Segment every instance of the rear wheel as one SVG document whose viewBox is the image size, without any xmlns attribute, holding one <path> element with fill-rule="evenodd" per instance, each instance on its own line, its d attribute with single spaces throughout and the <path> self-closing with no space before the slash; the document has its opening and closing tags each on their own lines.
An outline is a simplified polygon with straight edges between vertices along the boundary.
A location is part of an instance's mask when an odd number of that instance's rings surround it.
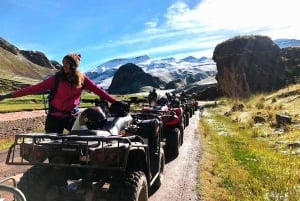
<svg viewBox="0 0 300 201">
<path fill-rule="evenodd" d="M 144 173 L 140 171 L 135 171 L 137 172 L 126 173 L 126 175 L 113 179 L 108 190 L 104 192 L 100 190 L 99 192 L 96 192 L 95 197 L 91 200 L 97 200 L 118 201 L 148 201 L 148 188 L 147 181 L 146 177 Z"/>
<path fill-rule="evenodd" d="M 190 116 L 191 117 L 192 117 L 194 113 L 194 109 L 191 105 L 190 108 L 190 112 L 189 110 Z"/>
<path fill-rule="evenodd" d="M 189 124 L 190 113 L 188 112 L 186 112 L 186 113 L 185 117 L 186 116 L 185 120 L 186 128 Z"/>
<path fill-rule="evenodd" d="M 63 192 L 67 187 L 67 180 L 64 173 L 62 169 L 56 169 L 52 167 L 34 166 L 25 172 L 23 176 L 18 184 L 18 187 L 24 194 L 29 201 L 42 201 L 40 200 L 49 201 L 64 201 L 63 196 L 61 196 Z"/>
<path fill-rule="evenodd" d="M 166 146 L 167 152 L 170 157 L 177 157 L 179 155 L 180 139 L 180 132 L 178 128 L 174 128 L 167 133 L 166 138 Z"/>
</svg>

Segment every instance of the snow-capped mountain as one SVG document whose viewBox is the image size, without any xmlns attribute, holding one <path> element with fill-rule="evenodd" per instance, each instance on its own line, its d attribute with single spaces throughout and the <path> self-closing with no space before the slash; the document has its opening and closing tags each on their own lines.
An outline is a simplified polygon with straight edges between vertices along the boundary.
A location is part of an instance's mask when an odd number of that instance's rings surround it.
<svg viewBox="0 0 300 201">
<path fill-rule="evenodd" d="M 118 69 L 119 67 L 128 63 L 132 63 L 138 66 L 144 70 L 144 72 L 148 73 L 159 78 L 167 83 L 179 79 L 184 79 L 187 83 L 196 82 L 209 77 L 214 77 L 217 71 L 216 66 L 212 59 L 205 57 L 197 58 L 190 56 L 183 59 L 167 58 L 157 60 L 153 59 L 146 55 L 138 57 L 130 58 L 114 59 L 104 63 L 86 73 L 90 78 L 102 87 L 106 89 L 108 88 L 110 84 L 114 74 Z"/>
</svg>

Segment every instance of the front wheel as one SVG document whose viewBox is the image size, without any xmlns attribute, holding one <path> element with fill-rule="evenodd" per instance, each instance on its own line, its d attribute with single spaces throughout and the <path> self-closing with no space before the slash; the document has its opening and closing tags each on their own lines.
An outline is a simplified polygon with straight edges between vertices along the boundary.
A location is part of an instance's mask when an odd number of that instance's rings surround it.
<svg viewBox="0 0 300 201">
<path fill-rule="evenodd" d="M 179 129 L 180 131 L 180 145 L 182 145 L 184 140 L 184 122 L 181 122 Z"/>
<path fill-rule="evenodd" d="M 189 124 L 190 113 L 188 112 L 186 112 L 185 124 L 186 126 L 186 128 Z"/>
<path fill-rule="evenodd" d="M 153 184 L 153 190 L 157 190 L 161 185 L 163 181 L 164 170 L 165 162 L 165 158 L 164 151 L 161 147 L 160 149 L 160 153 L 159 164 L 159 172 L 158 176 Z"/>
</svg>

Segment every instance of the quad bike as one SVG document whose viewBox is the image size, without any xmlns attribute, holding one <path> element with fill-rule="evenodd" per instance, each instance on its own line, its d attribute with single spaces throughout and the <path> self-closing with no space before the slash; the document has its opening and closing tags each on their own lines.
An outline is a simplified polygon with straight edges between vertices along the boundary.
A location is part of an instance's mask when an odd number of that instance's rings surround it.
<svg viewBox="0 0 300 201">
<path fill-rule="evenodd" d="M 19 134 L 15 136 L 15 140 L 8 152 L 6 163 L 9 165 L 33 165 L 21 178 L 18 187 L 30 201 L 81 201 L 86 200 L 97 201 L 101 200 L 114 201 L 147 201 L 149 190 L 156 189 L 162 184 L 163 171 L 165 162 L 164 152 L 161 146 L 161 141 L 162 123 L 158 118 L 140 119 L 139 116 L 132 116 L 129 112 L 129 108 L 119 108 L 112 104 L 109 109 L 109 113 L 103 119 L 103 113 L 100 107 L 93 107 L 83 110 L 78 116 L 71 131 L 67 134 L 53 133 L 35 133 Z M 95 101 L 96 105 L 107 105 Z"/>
<path fill-rule="evenodd" d="M 186 100 L 186 98 L 179 97 L 177 96 L 173 93 L 172 95 L 168 93 L 166 94 L 169 102 L 170 107 L 173 108 L 180 108 L 182 112 L 182 119 L 184 127 L 184 128 L 188 126 L 189 124 L 189 118 L 193 116 L 191 114 L 191 110 L 190 106 Z"/>
<path fill-rule="evenodd" d="M 180 104 L 184 111 L 185 117 L 186 117 L 185 119 L 185 123 L 187 127 L 189 124 L 189 118 L 191 118 L 194 114 L 195 112 L 198 108 L 198 102 L 191 98 L 191 97 L 185 96 L 187 97 L 181 97 L 180 100 Z"/>
<path fill-rule="evenodd" d="M 8 177 L 1 180 L 0 181 L 0 201 L 26 201 L 26 198 L 22 191 L 16 187 L 16 180 L 12 177 Z M 4 184 L 7 180 L 8 182 L 10 179 L 13 183 L 13 187 L 12 185 L 8 185 Z"/>
<path fill-rule="evenodd" d="M 188 112 L 191 118 L 194 114 L 195 112 L 194 102 L 188 97 L 184 97 L 186 98 L 181 99 L 181 103 L 185 105 L 186 109 L 186 112 Z"/>
<path fill-rule="evenodd" d="M 177 157 L 179 153 L 179 148 L 183 143 L 184 129 L 183 112 L 182 108 L 178 107 L 170 107 L 167 99 L 161 98 L 153 105 L 144 106 L 139 110 L 134 111 L 140 115 L 138 116 L 143 116 L 143 118 L 149 116 L 149 118 L 157 117 L 162 121 L 163 125 L 163 130 L 162 134 L 161 139 L 165 144 L 166 152 L 171 158 Z M 138 102 L 140 102 L 143 100 L 134 99 Z"/>
</svg>

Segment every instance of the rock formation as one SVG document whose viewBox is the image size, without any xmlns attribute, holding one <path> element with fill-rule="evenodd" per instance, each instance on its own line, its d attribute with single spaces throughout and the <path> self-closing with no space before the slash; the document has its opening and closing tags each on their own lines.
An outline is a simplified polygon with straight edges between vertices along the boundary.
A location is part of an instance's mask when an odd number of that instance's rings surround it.
<svg viewBox="0 0 300 201">
<path fill-rule="evenodd" d="M 19 49 L 2 38 L 0 36 L 0 47 L 6 50 L 7 51 L 8 51 L 14 54 L 15 55 L 17 55 L 19 53 Z"/>
<path fill-rule="evenodd" d="M 282 57 L 281 56 L 283 67 L 284 65 L 285 73 L 285 74 L 287 78 L 287 84 L 292 84 L 299 83 L 300 81 L 300 47 L 289 47 L 281 49 L 281 53 Z"/>
<path fill-rule="evenodd" d="M 49 61 L 45 54 L 39 51 L 33 51 L 21 50 L 19 49 L 15 46 L 11 44 L 7 41 L 0 37 L 0 48 L 4 48 L 3 49 L 12 53 L 15 55 L 16 55 L 20 54 L 33 63 L 43 67 L 46 67 L 52 69 L 56 66 L 53 66 L 51 61 Z"/>
<path fill-rule="evenodd" d="M 120 67 L 116 72 L 113 77 L 111 84 L 108 89 L 109 93 L 120 94 L 135 93 L 140 92 L 139 89 L 145 86 L 150 86 L 154 88 L 159 88 L 166 84 L 159 79 L 159 78 L 151 76 L 150 74 L 144 72 L 141 68 L 134 64 L 130 63 L 129 63 Z"/>
<path fill-rule="evenodd" d="M 20 50 L 20 53 L 26 58 L 31 61 L 31 62 L 40 66 L 46 67 L 51 69 L 55 67 L 52 66 L 52 64 L 45 55 L 45 54 L 39 51 L 34 51 Z"/>
<path fill-rule="evenodd" d="M 285 84 L 283 76 L 284 76 L 284 69 L 281 63 L 280 56 L 281 58 L 281 50 L 268 36 L 254 36 L 241 36 L 235 37 L 219 44 L 216 47 L 213 54 L 213 59 L 216 63 L 218 72 L 216 76 L 220 89 L 224 95 L 232 97 L 247 97 L 252 94 L 262 92 L 274 90 L 280 88 Z"/>
</svg>

